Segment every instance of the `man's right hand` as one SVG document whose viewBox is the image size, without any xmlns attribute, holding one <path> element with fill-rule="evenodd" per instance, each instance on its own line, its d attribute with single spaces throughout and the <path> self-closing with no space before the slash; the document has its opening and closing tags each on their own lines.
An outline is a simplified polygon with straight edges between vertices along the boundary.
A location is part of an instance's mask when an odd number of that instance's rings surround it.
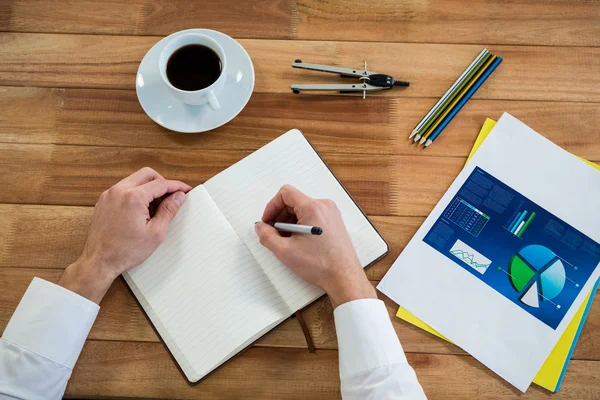
<svg viewBox="0 0 600 400">
<path fill-rule="evenodd" d="M 306 281 L 321 288 L 327 292 L 334 307 L 349 301 L 364 298 L 377 298 L 376 293 L 363 271 L 339 211 L 334 201 L 313 199 L 291 186 L 285 184 L 267 205 L 260 222 L 255 225 L 261 244 L 273 252 L 276 257 Z M 294 234 L 290 236 L 284 236 L 266 222 L 273 222 L 295 223 L 321 227 L 323 231 L 322 235 Z"/>
</svg>

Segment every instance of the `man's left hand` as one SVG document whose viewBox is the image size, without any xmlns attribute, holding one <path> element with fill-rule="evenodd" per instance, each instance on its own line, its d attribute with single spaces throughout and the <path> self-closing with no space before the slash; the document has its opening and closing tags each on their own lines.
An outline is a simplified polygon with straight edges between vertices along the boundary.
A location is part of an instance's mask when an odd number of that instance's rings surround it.
<svg viewBox="0 0 600 400">
<path fill-rule="evenodd" d="M 129 176 L 102 193 L 94 209 L 90 231 L 83 253 L 78 260 L 66 269 L 58 284 L 95 302 L 99 303 L 116 277 L 127 270 L 143 263 L 154 251 L 164 239 L 170 222 L 175 216 L 186 197 L 185 193 L 191 190 L 191 186 L 179 181 L 167 180 L 150 168 L 146 167 Z M 151 215 L 155 200 L 166 196 L 157 207 L 155 214 Z"/>
</svg>

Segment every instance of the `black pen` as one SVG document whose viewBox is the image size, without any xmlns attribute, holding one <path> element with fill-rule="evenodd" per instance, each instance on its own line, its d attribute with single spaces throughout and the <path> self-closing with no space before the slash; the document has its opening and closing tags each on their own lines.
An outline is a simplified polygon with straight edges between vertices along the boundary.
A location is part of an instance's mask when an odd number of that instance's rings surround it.
<svg viewBox="0 0 600 400">
<path fill-rule="evenodd" d="M 266 222 L 272 226 L 279 231 L 285 232 L 305 234 L 321 235 L 323 231 L 322 228 L 315 226 L 311 226 L 295 224 L 275 222 Z"/>
</svg>

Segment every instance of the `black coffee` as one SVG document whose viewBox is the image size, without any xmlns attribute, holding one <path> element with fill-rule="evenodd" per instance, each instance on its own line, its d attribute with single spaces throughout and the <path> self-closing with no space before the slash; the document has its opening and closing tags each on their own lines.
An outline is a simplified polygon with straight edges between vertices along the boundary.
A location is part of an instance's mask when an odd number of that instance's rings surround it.
<svg viewBox="0 0 600 400">
<path fill-rule="evenodd" d="M 201 90 L 213 84 L 219 77 L 221 73 L 221 61 L 217 53 L 208 47 L 196 44 L 191 44 L 180 48 L 171 55 L 167 63 L 166 72 L 169 82 L 175 87 L 182 90 L 189 91 Z"/>
</svg>

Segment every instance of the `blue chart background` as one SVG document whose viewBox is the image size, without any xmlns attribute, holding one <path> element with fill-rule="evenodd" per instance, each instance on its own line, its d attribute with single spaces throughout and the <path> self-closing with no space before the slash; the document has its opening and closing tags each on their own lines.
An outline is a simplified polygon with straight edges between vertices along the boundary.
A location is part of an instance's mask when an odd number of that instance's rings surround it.
<svg viewBox="0 0 600 400">
<path fill-rule="evenodd" d="M 465 182 L 455 197 L 463 199 L 491 218 L 476 238 L 454 223 L 444 218 L 445 209 L 423 240 L 432 247 L 544 323 L 554 329 L 559 325 L 564 316 L 600 261 L 600 245 L 566 223 L 481 169 L 477 167 Z M 551 250 L 563 260 L 567 278 L 579 284 L 579 288 L 568 279 L 562 292 L 550 302 L 541 300 L 539 309 L 522 304 L 519 298 L 523 292 L 517 292 L 511 284 L 509 276 L 498 268 L 508 271 L 509 260 L 524 247 L 533 244 L 543 245 Z M 449 251 L 458 238 L 493 262 L 483 275 L 452 255 Z M 505 229 L 516 212 L 526 209 L 529 214 L 536 211 L 536 216 L 520 239 Z M 561 305 L 558 310 L 555 303 Z"/>
</svg>

